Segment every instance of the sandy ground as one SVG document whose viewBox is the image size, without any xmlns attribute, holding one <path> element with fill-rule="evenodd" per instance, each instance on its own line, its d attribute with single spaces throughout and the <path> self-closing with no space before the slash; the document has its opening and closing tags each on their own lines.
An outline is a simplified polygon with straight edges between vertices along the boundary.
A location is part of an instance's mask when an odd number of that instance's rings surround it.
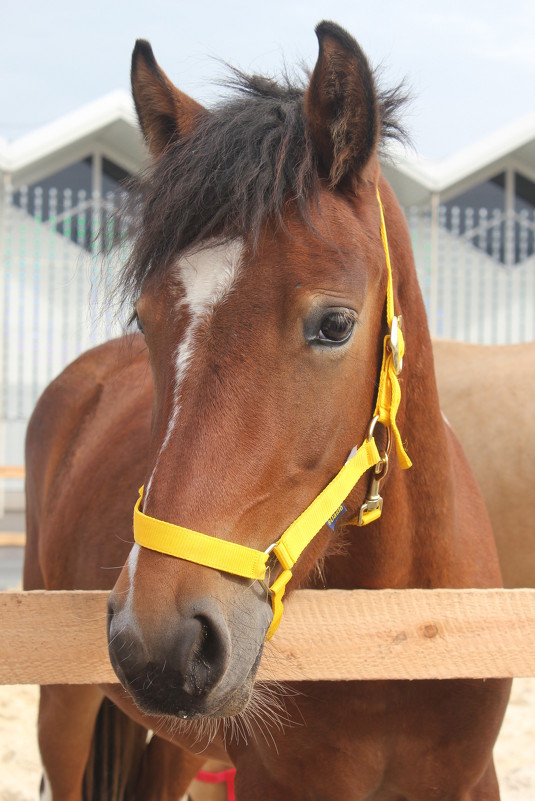
<svg viewBox="0 0 535 801">
<path fill-rule="evenodd" d="M 38 689 L 34 686 L 0 686 L 0 801 L 38 801 L 38 793 L 41 771 L 36 739 L 36 724 Z M 495 754 L 503 801 L 535 801 L 535 678 L 516 680 L 503 727 L 495 750 Z"/>
</svg>

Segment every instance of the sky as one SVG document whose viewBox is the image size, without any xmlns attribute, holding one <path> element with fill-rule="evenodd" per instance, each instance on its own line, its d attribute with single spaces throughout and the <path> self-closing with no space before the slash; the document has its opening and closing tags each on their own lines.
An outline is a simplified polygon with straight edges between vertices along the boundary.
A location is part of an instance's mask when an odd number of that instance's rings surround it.
<svg viewBox="0 0 535 801">
<path fill-rule="evenodd" d="M 0 137 L 11 141 L 116 89 L 129 90 L 130 55 L 136 38 L 149 39 L 159 63 L 174 83 L 203 103 L 213 102 L 221 91 L 214 82 L 224 74 L 220 59 L 247 71 L 276 75 L 284 64 L 291 68 L 303 62 L 312 68 L 318 53 L 314 27 L 321 19 L 330 19 L 344 26 L 358 41 L 374 66 L 380 67 L 385 87 L 405 79 L 413 98 L 404 118 L 417 154 L 434 159 L 445 158 L 535 109 L 535 0 L 527 0 L 357 0 L 309 0 L 300 3 L 295 0 L 201 0 L 197 2 L 174 0 L 0 0 Z"/>
</svg>

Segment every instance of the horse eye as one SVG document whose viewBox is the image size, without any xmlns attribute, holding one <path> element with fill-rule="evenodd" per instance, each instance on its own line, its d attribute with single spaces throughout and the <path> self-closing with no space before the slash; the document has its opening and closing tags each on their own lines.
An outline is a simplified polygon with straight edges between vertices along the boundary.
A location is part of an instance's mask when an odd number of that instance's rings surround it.
<svg viewBox="0 0 535 801">
<path fill-rule="evenodd" d="M 323 343 L 332 343 L 341 344 L 347 341 L 351 335 L 356 320 L 346 312 L 337 311 L 335 312 L 330 312 L 322 319 L 319 331 L 317 336 L 317 340 Z"/>
</svg>

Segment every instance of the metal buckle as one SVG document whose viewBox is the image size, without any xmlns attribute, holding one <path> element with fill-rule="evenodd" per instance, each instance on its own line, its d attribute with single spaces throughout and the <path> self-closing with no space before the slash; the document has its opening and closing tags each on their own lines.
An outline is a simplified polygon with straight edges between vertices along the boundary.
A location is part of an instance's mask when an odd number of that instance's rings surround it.
<svg viewBox="0 0 535 801">
<path fill-rule="evenodd" d="M 375 466 L 371 479 L 367 495 L 364 502 L 360 508 L 356 524 L 359 526 L 367 525 L 380 517 L 383 505 L 383 499 L 379 492 L 381 483 L 384 479 L 388 471 L 389 457 L 392 441 L 390 427 L 386 426 L 387 438 L 385 452 L 381 459 Z M 379 419 L 378 414 L 372 418 L 369 427 L 367 437 L 368 441 L 372 439 L 375 427 Z"/>
<path fill-rule="evenodd" d="M 388 455 L 386 452 L 382 459 L 375 467 L 370 483 L 366 498 L 359 511 L 357 525 L 362 526 L 367 524 L 378 518 L 382 511 L 383 503 L 383 499 L 379 492 L 381 483 L 386 475 L 388 468 Z"/>
<path fill-rule="evenodd" d="M 389 345 L 392 355 L 394 370 L 396 375 L 399 375 L 402 369 L 403 361 L 399 351 L 399 331 L 402 322 L 401 315 L 393 317 L 392 322 L 389 339 Z"/>
<path fill-rule="evenodd" d="M 372 419 L 369 425 L 368 430 L 366 437 L 369 442 L 372 439 L 376 425 L 379 421 L 379 415 L 375 415 Z M 387 439 L 385 451 L 387 457 L 390 453 L 392 440 L 390 427 L 383 424 L 387 434 Z"/>
</svg>

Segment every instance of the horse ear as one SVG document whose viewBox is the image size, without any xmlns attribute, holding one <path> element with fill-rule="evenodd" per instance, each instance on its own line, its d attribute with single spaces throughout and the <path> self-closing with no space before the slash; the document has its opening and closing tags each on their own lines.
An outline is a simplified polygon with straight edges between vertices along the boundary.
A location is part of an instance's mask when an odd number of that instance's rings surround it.
<svg viewBox="0 0 535 801">
<path fill-rule="evenodd" d="M 132 91 L 138 117 L 145 139 L 152 155 L 157 158 L 171 142 L 192 131 L 196 126 L 201 116 L 207 113 L 206 109 L 174 86 L 157 64 L 150 44 L 144 40 L 137 40 L 132 54 L 131 77 Z"/>
<path fill-rule="evenodd" d="M 366 57 L 356 41 L 344 30 L 332 22 L 322 22 L 316 28 L 319 45 L 319 55 L 305 97 L 305 111 L 321 164 L 327 172 L 332 186 L 339 185 L 347 176 L 359 174 L 375 151 L 380 126 L 377 100 L 373 74 Z"/>
</svg>

